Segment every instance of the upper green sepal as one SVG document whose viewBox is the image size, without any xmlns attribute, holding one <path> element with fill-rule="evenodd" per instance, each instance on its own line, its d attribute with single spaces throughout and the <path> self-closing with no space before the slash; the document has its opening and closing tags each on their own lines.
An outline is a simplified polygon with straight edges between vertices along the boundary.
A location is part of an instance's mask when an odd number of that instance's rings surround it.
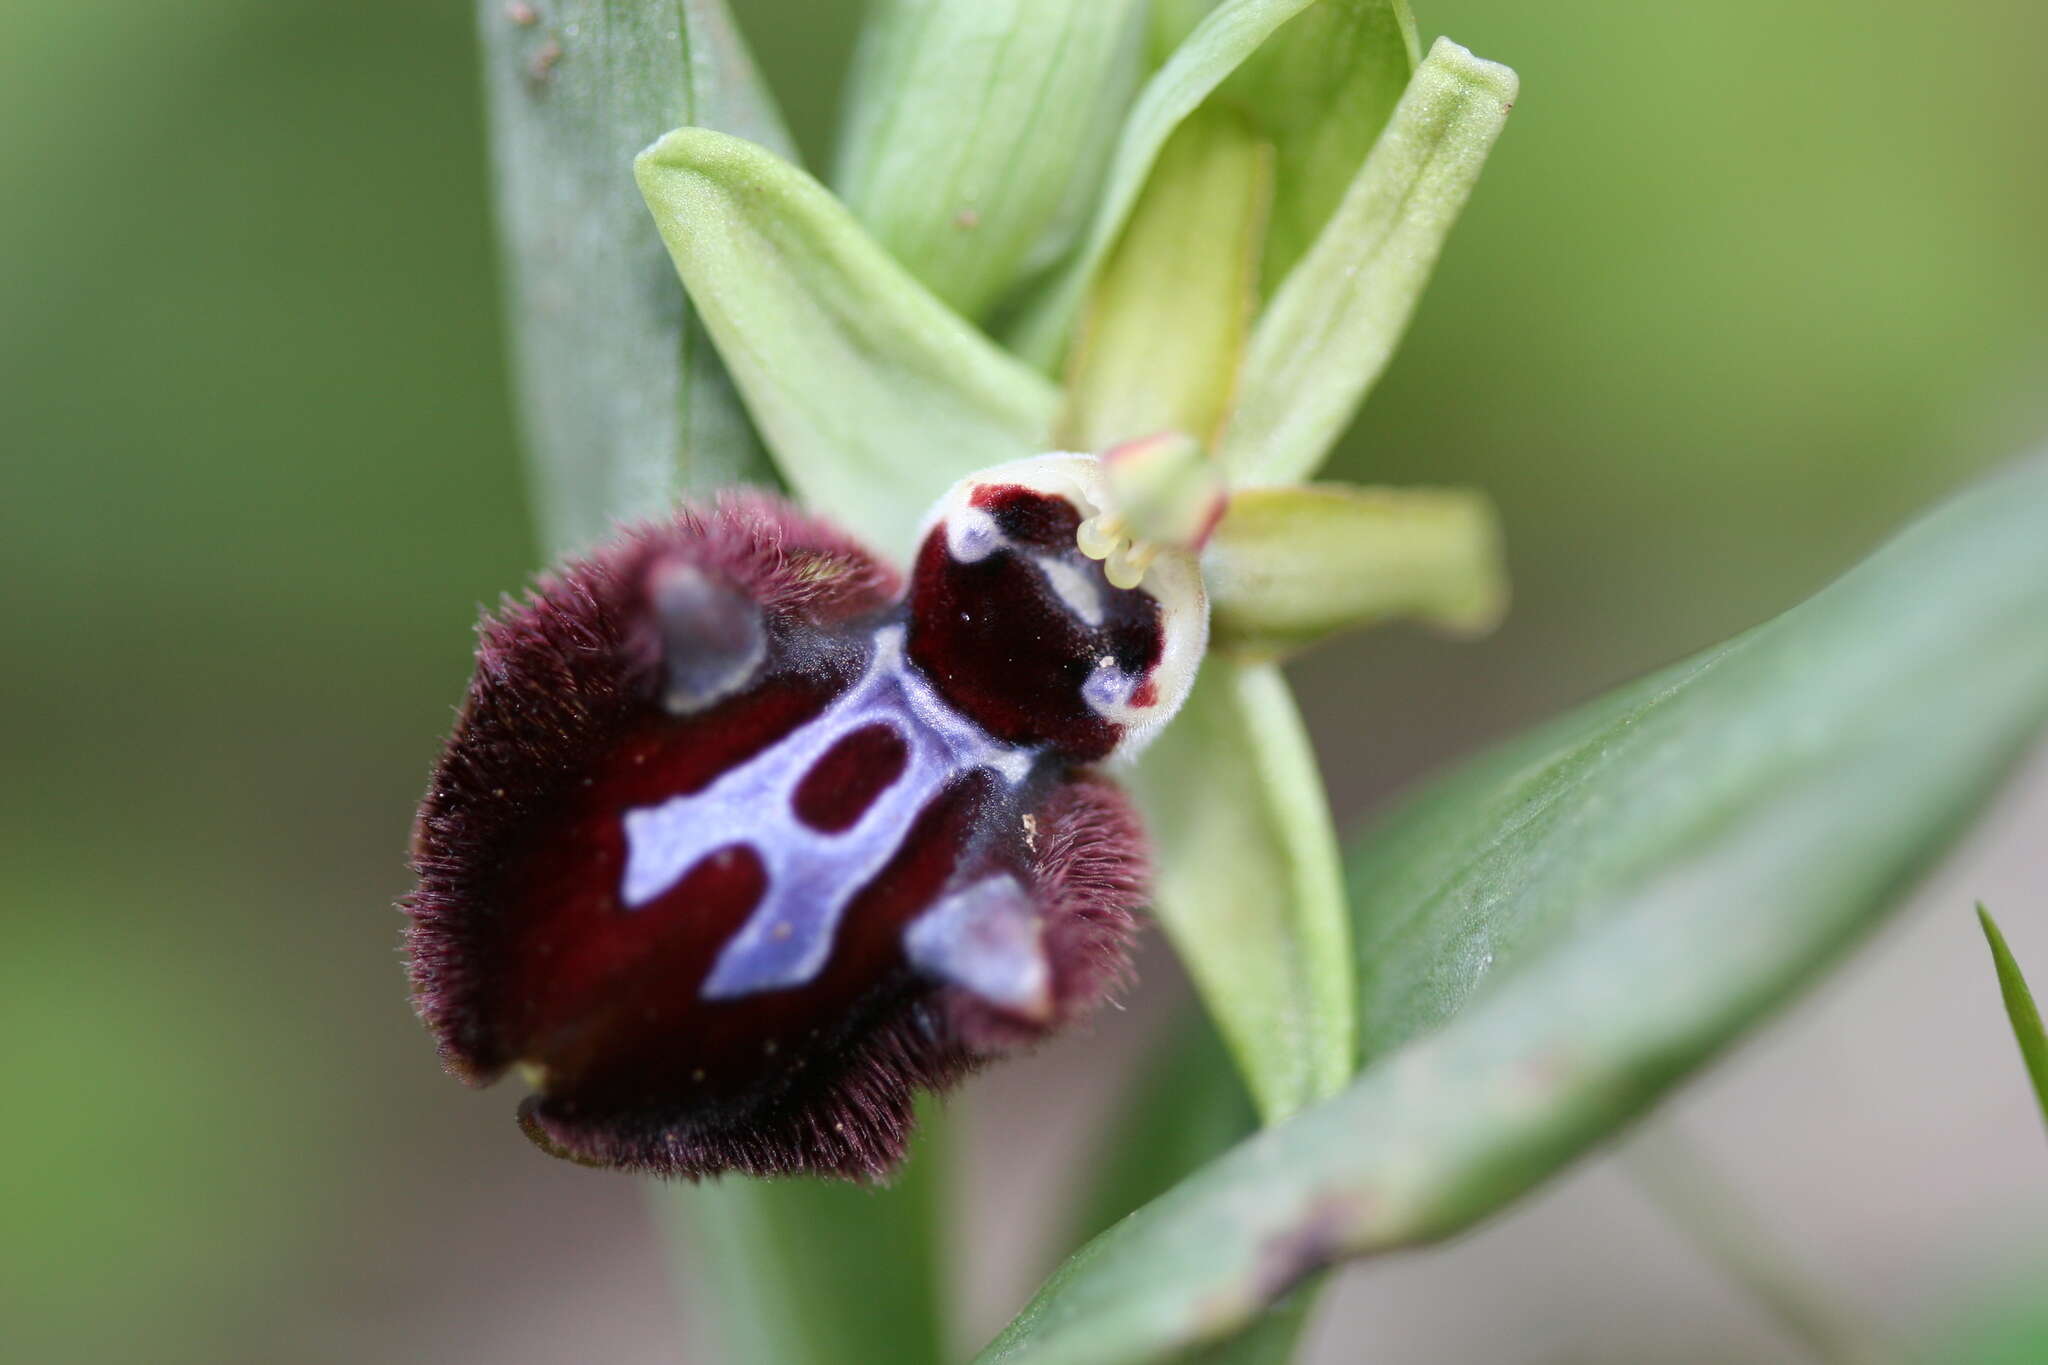
<svg viewBox="0 0 2048 1365">
<path fill-rule="evenodd" d="M 1319 0 L 1276 31 L 1217 91 L 1211 102 L 1241 110 L 1275 151 L 1274 190 L 1260 276 L 1263 290 L 1269 295 L 1308 249 L 1337 206 L 1386 123 L 1420 59 L 1415 24 L 1407 0 Z"/>
<path fill-rule="evenodd" d="M 635 175 L 682 280 L 782 472 L 807 502 L 895 557 L 907 554 L 918 522 L 936 494 L 971 471 L 1048 450 L 1060 396 L 1039 374 L 1010 357 L 936 297 L 875 242 L 828 191 L 803 171 L 754 143 L 701 128 L 682 128 L 665 136 L 635 159 Z"/>
<path fill-rule="evenodd" d="M 1164 146 L 1180 125 L 1282 25 L 1308 7 L 1315 0 L 1224 0 L 1199 21 L 1140 91 L 1120 132 L 1094 215 L 1075 252 L 1025 310 L 1013 329 L 1012 340 L 1018 353 L 1049 371 L 1058 367 L 1095 280 L 1130 219 Z"/>
<path fill-rule="evenodd" d="M 1518 93 L 1516 73 L 1440 38 L 1415 73 L 1368 157 L 1310 247 L 1288 274 L 1255 324 L 1240 377 L 1237 403 L 1221 440 L 1221 455 L 1236 480 L 1280 484 L 1311 476 L 1320 465 L 1389 361 Z"/>
</svg>

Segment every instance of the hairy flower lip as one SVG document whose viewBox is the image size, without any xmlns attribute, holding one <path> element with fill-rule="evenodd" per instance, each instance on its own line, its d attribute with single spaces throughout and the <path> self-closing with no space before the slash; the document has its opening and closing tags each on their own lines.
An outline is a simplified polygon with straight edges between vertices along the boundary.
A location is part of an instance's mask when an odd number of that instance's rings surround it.
<svg viewBox="0 0 2048 1365">
<path fill-rule="evenodd" d="M 695 1178 L 724 1171 L 881 1178 L 902 1158 L 917 1089 L 944 1089 L 993 1056 L 1032 1044 L 1093 1008 L 1123 979 L 1147 876 L 1142 834 L 1128 799 L 1087 766 L 1148 732 L 1176 705 L 1205 626 L 1198 580 L 1161 616 L 1160 598 L 1066 577 L 1094 572 L 1071 541 L 1083 504 L 1015 482 L 1007 466 L 943 501 L 910 585 L 829 524 L 758 493 L 625 530 L 483 622 L 476 675 L 414 828 L 419 889 L 405 901 L 416 1003 L 451 1073 L 480 1086 L 516 1067 L 534 1088 L 519 1122 L 542 1150 L 587 1164 Z M 944 509 L 967 506 L 988 520 L 973 559 L 956 558 Z M 899 729 L 836 768 L 822 757 L 890 725 Z M 762 781 L 789 804 L 746 795 Z"/>
</svg>

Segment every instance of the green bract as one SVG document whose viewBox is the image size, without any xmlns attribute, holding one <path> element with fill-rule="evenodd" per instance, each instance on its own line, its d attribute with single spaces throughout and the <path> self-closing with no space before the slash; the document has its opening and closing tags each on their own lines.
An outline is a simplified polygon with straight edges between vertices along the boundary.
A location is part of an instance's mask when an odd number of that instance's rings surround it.
<svg viewBox="0 0 2048 1365">
<path fill-rule="evenodd" d="M 1276 187 L 1261 272 L 1267 294 L 1277 287 L 1323 229 L 1380 134 L 1421 56 L 1407 0 L 1322 0 L 1288 22 L 1218 89 L 1215 102 L 1240 110 L 1276 149 Z"/>
<path fill-rule="evenodd" d="M 1182 39 L 1143 87 L 1124 124 L 1104 182 L 1100 203 L 1078 253 L 1060 270 L 1014 334 L 1019 353 L 1048 368 L 1058 365 L 1089 287 L 1133 211 L 1163 147 L 1178 125 L 1285 23 L 1310 7 L 1314 0 L 1223 0 Z"/>
<path fill-rule="evenodd" d="M 974 4 L 879 0 L 864 23 L 847 102 L 834 183 L 850 208 L 896 258 L 914 264 L 920 279 L 950 306 L 977 320 L 1016 288 L 1019 280 L 1065 255 L 1092 203 L 1117 125 L 1138 73 L 1141 0 L 983 0 Z"/>
<path fill-rule="evenodd" d="M 1198 111 L 1181 126 L 1160 153 L 1155 186 L 1144 195 L 1096 280 L 1070 354 L 1068 415 L 1061 432 L 1064 443 L 1091 450 L 1172 428 L 1212 445 L 1230 411 L 1257 296 L 1257 266 L 1271 189 L 1271 151 L 1238 116 L 1222 109 Z"/>
</svg>

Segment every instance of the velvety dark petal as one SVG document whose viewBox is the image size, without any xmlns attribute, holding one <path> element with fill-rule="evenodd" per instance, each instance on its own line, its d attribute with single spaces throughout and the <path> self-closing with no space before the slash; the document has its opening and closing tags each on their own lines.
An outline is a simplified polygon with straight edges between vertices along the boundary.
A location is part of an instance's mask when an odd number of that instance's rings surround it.
<svg viewBox="0 0 2048 1365">
<path fill-rule="evenodd" d="M 515 1065 L 534 1087 L 521 1124 L 546 1150 L 587 1163 L 693 1177 L 725 1170 L 877 1177 L 901 1157 L 917 1089 L 944 1087 L 988 1055 L 1031 1043 L 1099 1001 L 1120 977 L 1145 874 L 1135 818 L 1112 787 L 1072 772 L 1073 753 L 1048 742 L 1016 744 L 952 705 L 904 648 L 917 612 L 897 597 L 895 577 L 842 535 L 759 496 L 627 532 L 484 624 L 477 675 L 417 822 L 409 940 L 417 1002 L 452 1071 L 483 1084 Z M 1032 505 L 1048 554 L 1071 535 L 1072 515 Z M 993 602 L 1027 635 L 1038 626 L 1029 604 Z"/>
<path fill-rule="evenodd" d="M 1034 811 L 1014 817 L 1029 859 L 1015 874 L 1033 892 L 1053 970 L 1052 1013 L 1040 1023 L 1022 1021 L 967 991 L 933 986 L 897 969 L 846 1018 L 836 1047 L 824 1035 L 793 1046 L 770 1035 L 761 1041 L 761 1068 L 777 1080 L 742 1105 L 711 1106 L 652 1087 L 611 1097 L 547 1094 L 526 1101 L 520 1119 L 531 1137 L 557 1155 L 595 1165 L 691 1177 L 728 1170 L 757 1175 L 816 1173 L 871 1180 L 887 1173 L 904 1155 L 917 1090 L 945 1090 L 987 1060 L 1036 1043 L 1099 1005 L 1124 979 L 1147 871 L 1139 825 L 1127 798 L 1105 781 L 1081 778 L 1053 789 Z M 940 818 L 906 851 L 906 859 L 933 865 L 961 831 L 952 819 Z M 894 922 L 884 916 L 857 916 L 864 952 L 893 953 L 877 926 Z M 917 898 L 907 885 L 888 899 L 898 910 Z M 845 972 L 858 976 L 863 952 L 854 952 Z"/>
<path fill-rule="evenodd" d="M 703 784 L 746 753 L 768 745 L 823 707 L 836 671 L 826 645 L 888 607 L 897 577 L 843 534 L 766 496 L 728 498 L 707 514 L 686 510 L 668 523 L 630 528 L 593 556 L 544 579 L 525 603 L 509 602 L 480 628 L 477 674 L 414 827 L 414 859 L 420 885 L 408 901 L 411 968 L 417 1003 L 452 1071 L 481 1083 L 510 1066 L 576 987 L 602 981 L 607 963 L 630 959 L 660 925 L 634 921 L 630 942 L 611 934 L 591 875 L 617 854 L 618 833 L 588 813 L 591 794 L 601 783 L 624 799 Z M 685 562 L 718 576 L 760 605 L 786 685 L 724 703 L 683 732 L 657 704 L 662 685 L 662 625 L 648 602 L 660 565 Z M 518 939 L 515 906 L 541 904 L 559 893 L 547 934 L 533 942 Z M 549 962 L 547 992 L 532 984 L 536 961 Z M 600 929 L 593 943 L 577 932 L 579 917 Z M 858 662 L 837 662 L 840 675 Z"/>
</svg>

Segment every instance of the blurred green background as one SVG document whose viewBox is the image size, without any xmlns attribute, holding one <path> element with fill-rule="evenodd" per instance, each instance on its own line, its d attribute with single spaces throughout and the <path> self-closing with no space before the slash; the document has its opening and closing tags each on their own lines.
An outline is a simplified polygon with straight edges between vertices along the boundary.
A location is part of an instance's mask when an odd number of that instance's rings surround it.
<svg viewBox="0 0 2048 1365">
<path fill-rule="evenodd" d="M 509 1095 L 472 1096 L 442 1077 L 403 997 L 395 913 L 411 806 L 465 676 L 474 613 L 535 566 L 502 368 L 468 4 L 460 0 L 75 0 L 6 6 L 0 82 L 0 553 L 8 585 L 0 729 L 0 1358 L 9 1361 L 675 1360 L 662 1252 L 633 1184 L 541 1161 L 516 1134 Z M 1322 651 L 1297 670 L 1342 811 L 1355 814 L 1447 757 L 1767 615 L 1820 584 L 1920 503 L 2048 433 L 2048 85 L 2038 77 L 2048 13 L 2023 0 L 1965 0 L 1942 11 L 1897 0 L 1739 0 L 1714 6 L 1421 0 L 1420 24 L 1519 68 L 1526 92 L 1405 348 L 1344 452 L 1343 477 L 1483 485 L 1503 506 L 1518 593 L 1511 625 L 1478 647 L 1392 634 Z M 1887 1266 L 1911 1279 L 1913 1249 L 1999 1264 L 2047 1244 L 2041 1153 L 1983 970 L 1955 1027 L 1970 1049 L 1922 1059 L 1966 1090 L 1958 1133 L 2017 1131 L 2010 1148 L 1913 1151 L 1932 1182 L 1968 1164 L 1932 1251 L 1909 1220 Z M 822 164 L 856 5 L 818 0 L 734 0 L 814 164 Z M 1632 1338 L 1584 1315 L 1497 1360 L 1627 1359 L 1689 1322 L 1705 1359 L 1729 1358 L 1710 1316 L 1662 1315 L 1654 1283 L 1625 1291 L 1649 1325 Z M 1999 909 L 2021 960 L 2048 976 L 2048 868 L 1992 840 L 1988 882 L 2034 893 Z M 1820 1112 L 1777 1148 L 1789 1163 L 1877 1120 Z M 1423 1297 L 1408 1308 L 1401 1359 L 1458 1359 Z M 1720 1087 L 1728 1132 L 1776 1095 L 1770 1078 Z M 1493 1268 L 1507 1313 L 1560 1311 L 1512 1269 Z M 1036 1062 L 986 1102 L 1025 1106 L 1048 1073 Z M 1756 1179 L 1805 1188 L 1815 1177 L 1764 1152 Z M 1874 1010 L 1919 989 L 1905 963 Z M 1873 1085 L 1902 1108 L 1946 1101 Z M 1017 1287 L 982 1291 L 998 1319 Z M 1974 1235 L 1993 1199 L 2012 1216 Z"/>
</svg>

